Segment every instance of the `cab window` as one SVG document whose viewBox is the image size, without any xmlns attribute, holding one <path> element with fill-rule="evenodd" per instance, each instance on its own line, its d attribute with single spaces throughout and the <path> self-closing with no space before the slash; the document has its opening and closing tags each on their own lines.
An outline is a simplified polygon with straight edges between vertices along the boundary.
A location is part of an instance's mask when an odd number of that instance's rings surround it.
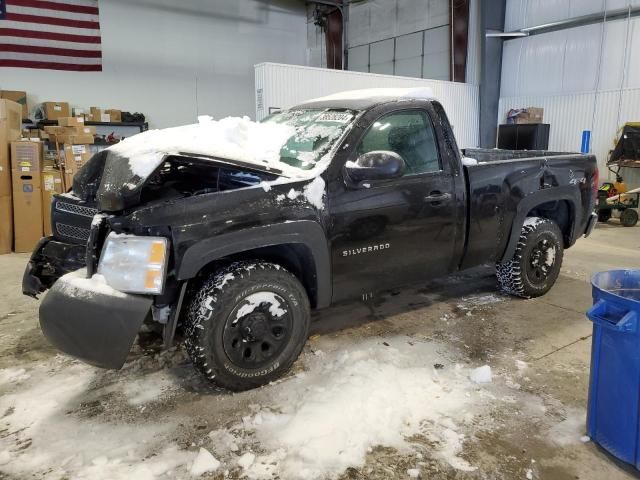
<svg viewBox="0 0 640 480">
<path fill-rule="evenodd" d="M 441 167 L 433 127 L 425 112 L 417 111 L 403 111 L 389 114 L 377 120 L 369 129 L 361 141 L 357 149 L 359 155 L 373 151 L 380 150 L 392 151 L 400 155 L 406 163 L 406 175 L 410 175 L 440 171 Z"/>
</svg>

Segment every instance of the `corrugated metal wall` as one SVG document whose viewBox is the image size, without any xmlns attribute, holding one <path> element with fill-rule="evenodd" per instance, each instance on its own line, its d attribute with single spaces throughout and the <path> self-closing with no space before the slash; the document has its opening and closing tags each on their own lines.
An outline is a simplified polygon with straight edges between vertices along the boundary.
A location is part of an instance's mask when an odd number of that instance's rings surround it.
<svg viewBox="0 0 640 480">
<path fill-rule="evenodd" d="M 282 64 L 264 63 L 255 66 L 256 117 L 259 121 L 274 110 L 288 108 L 309 99 L 347 90 L 383 87 L 430 87 L 435 96 L 443 105 L 453 126 L 460 147 L 473 147 L 478 145 L 479 119 L 479 107 L 478 86 L 469 84 L 347 71 L 333 70 Z"/>
<path fill-rule="evenodd" d="M 640 56 L 636 53 L 640 46 L 640 17 L 578 27 L 504 42 L 501 94 L 498 122 L 503 123 L 508 109 L 532 106 L 544 107 L 544 121 L 551 124 L 549 147 L 555 150 L 580 151 L 582 130 L 592 130 L 591 150 L 598 158 L 603 180 L 608 174 L 605 164 L 619 128 L 627 121 L 640 121 Z M 602 10 L 605 6 L 605 0 L 566 1 L 552 0 L 508 0 L 505 29 L 509 30 Z M 630 185 L 640 186 L 640 175 L 630 169 L 622 174 Z M 628 6 L 628 0 L 606 0 L 606 8 L 610 9 Z"/>
</svg>

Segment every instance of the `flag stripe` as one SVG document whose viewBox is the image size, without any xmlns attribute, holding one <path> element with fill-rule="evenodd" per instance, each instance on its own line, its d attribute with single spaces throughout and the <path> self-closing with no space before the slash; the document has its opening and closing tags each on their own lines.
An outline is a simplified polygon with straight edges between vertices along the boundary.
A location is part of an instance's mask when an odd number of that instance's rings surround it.
<svg viewBox="0 0 640 480">
<path fill-rule="evenodd" d="M 7 6 L 6 10 L 8 14 L 17 14 L 41 17 L 64 19 L 91 22 L 99 22 L 99 16 L 95 14 L 80 13 L 39 8 L 21 6 L 17 6 L 12 3 Z"/>
<path fill-rule="evenodd" d="M 101 58 L 71 57 L 46 54 L 27 53 L 7 52 L 0 51 L 0 60 L 20 60 L 36 62 L 46 62 L 63 63 L 68 62 L 68 63 L 88 65 L 93 64 L 101 64 Z"/>
<path fill-rule="evenodd" d="M 99 30 L 93 29 L 86 29 L 72 28 L 61 26 L 32 23 L 28 23 L 9 21 L 0 21 L 0 26 L 8 29 L 12 29 L 20 31 L 26 30 L 35 32 L 63 34 L 72 37 L 79 36 L 85 38 L 93 37 L 98 39 L 98 42 L 92 41 L 87 41 L 87 43 L 99 43 Z"/>
<path fill-rule="evenodd" d="M 99 11 L 97 7 L 93 6 L 80 5 L 76 5 L 68 3 L 57 2 L 45 0 L 11 0 L 11 4 L 7 7 L 18 6 L 54 10 L 77 13 L 82 13 L 94 15 L 98 15 Z"/>
<path fill-rule="evenodd" d="M 88 43 L 68 41 L 61 41 L 48 39 L 32 38 L 24 36 L 20 37 L 16 36 L 4 36 L 0 32 L 0 44 L 27 45 L 42 47 L 47 47 L 67 49 L 78 49 L 96 51 L 100 51 L 101 47 L 100 43 Z"/>
<path fill-rule="evenodd" d="M 98 1 L 96 0 L 46 0 L 52 3 L 61 4 L 67 4 L 74 5 L 91 7 L 98 8 Z"/>
<path fill-rule="evenodd" d="M 27 15 L 7 12 L 5 17 L 7 21 L 21 22 L 25 22 L 39 24 L 44 24 L 69 27 L 88 29 L 100 29 L 99 22 L 71 20 L 49 17 L 33 15 Z"/>
<path fill-rule="evenodd" d="M 0 52 L 7 52 L 26 53 L 50 55 L 86 58 L 102 58 L 101 51 L 92 51 L 73 49 L 69 49 L 24 45 L 9 45 L 0 43 Z"/>
<path fill-rule="evenodd" d="M 39 69 L 47 69 L 71 71 L 102 71 L 102 67 L 101 64 L 88 65 L 82 64 L 61 63 L 45 61 L 32 61 L 5 59 L 0 58 L 0 67 L 34 68 Z"/>
</svg>

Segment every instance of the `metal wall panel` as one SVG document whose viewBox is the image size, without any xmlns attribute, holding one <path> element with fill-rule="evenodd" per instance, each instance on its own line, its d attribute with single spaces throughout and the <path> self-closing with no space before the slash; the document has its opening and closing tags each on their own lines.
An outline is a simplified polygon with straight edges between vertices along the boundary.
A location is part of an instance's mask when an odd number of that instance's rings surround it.
<svg viewBox="0 0 640 480">
<path fill-rule="evenodd" d="M 592 131 L 591 151 L 598 157 L 603 179 L 610 176 L 605 164 L 616 137 L 617 130 L 627 121 L 640 121 L 640 57 L 635 53 L 640 45 L 640 17 L 578 27 L 505 42 L 503 53 L 501 97 L 499 109 L 500 123 L 510 108 L 544 107 L 544 123 L 550 123 L 550 150 L 579 151 L 582 131 L 587 129 Z M 566 6 L 560 7 L 555 0 L 508 0 L 505 29 L 510 30 L 538 24 L 543 20 L 547 21 L 640 4 L 640 0 L 605 0 L 568 1 Z M 634 172 L 627 175 L 632 186 L 640 186 L 637 182 L 640 176 Z M 532 19 L 532 5 L 537 7 L 536 17 Z"/>
<path fill-rule="evenodd" d="M 256 109 L 256 118 L 260 120 L 273 111 L 290 107 L 309 99 L 347 90 L 382 87 L 430 87 L 434 95 L 443 105 L 453 126 L 460 147 L 473 147 L 479 144 L 479 113 L 478 86 L 462 83 L 356 72 L 324 69 L 282 64 L 262 63 L 255 66 Z"/>
</svg>

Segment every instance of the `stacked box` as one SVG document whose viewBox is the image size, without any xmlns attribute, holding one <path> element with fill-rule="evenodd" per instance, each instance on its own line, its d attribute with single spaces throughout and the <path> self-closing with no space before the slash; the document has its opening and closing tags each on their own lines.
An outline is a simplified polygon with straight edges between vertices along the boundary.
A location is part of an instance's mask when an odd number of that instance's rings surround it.
<svg viewBox="0 0 640 480">
<path fill-rule="evenodd" d="M 105 113 L 109 115 L 109 121 L 112 122 L 121 122 L 122 120 L 122 113 L 120 110 L 114 109 L 110 109 L 105 111 Z"/>
<path fill-rule="evenodd" d="M 45 165 L 42 174 L 42 187 L 43 223 L 44 236 L 48 236 L 52 235 L 51 208 L 52 201 L 55 194 L 63 193 L 64 189 L 63 184 L 63 176 L 61 171 L 57 169 L 52 165 Z"/>
<path fill-rule="evenodd" d="M 44 102 L 42 105 L 42 109 L 44 113 L 46 119 L 51 120 L 57 120 L 57 119 L 70 116 L 70 111 L 69 104 L 65 102 Z"/>
<path fill-rule="evenodd" d="M 21 105 L 22 109 L 22 119 L 28 119 L 28 114 L 27 95 L 25 91 L 20 91 L 0 90 L 0 99 L 10 100 L 17 103 Z"/>
<path fill-rule="evenodd" d="M 90 113 L 87 119 L 87 120 L 97 122 L 101 122 L 102 120 L 102 111 L 100 108 L 96 107 L 90 107 Z"/>
<path fill-rule="evenodd" d="M 45 126 L 43 130 L 48 134 L 51 141 L 61 144 L 93 144 L 96 131 L 96 127 L 92 126 L 85 126 L 83 117 L 67 117 L 58 119 L 58 126 Z"/>
<path fill-rule="evenodd" d="M 67 190 L 71 188 L 73 183 L 73 179 L 81 167 L 91 158 L 92 154 L 90 150 L 90 146 L 86 144 L 77 145 L 65 144 L 63 148 L 61 157 L 64 174 L 64 188 Z"/>
<path fill-rule="evenodd" d="M 11 164 L 10 160 L 11 142 L 19 139 L 21 135 L 22 108 L 18 103 L 8 100 L 0 100 L 0 254 L 10 253 L 12 249 L 13 239 L 13 218 L 12 197 Z"/>
<path fill-rule="evenodd" d="M 42 142 L 31 140 L 27 141 L 15 141 L 11 143 L 11 156 L 14 230 L 14 252 L 31 252 L 37 243 L 43 235 L 43 217 L 41 183 L 41 176 L 43 152 Z"/>
</svg>

